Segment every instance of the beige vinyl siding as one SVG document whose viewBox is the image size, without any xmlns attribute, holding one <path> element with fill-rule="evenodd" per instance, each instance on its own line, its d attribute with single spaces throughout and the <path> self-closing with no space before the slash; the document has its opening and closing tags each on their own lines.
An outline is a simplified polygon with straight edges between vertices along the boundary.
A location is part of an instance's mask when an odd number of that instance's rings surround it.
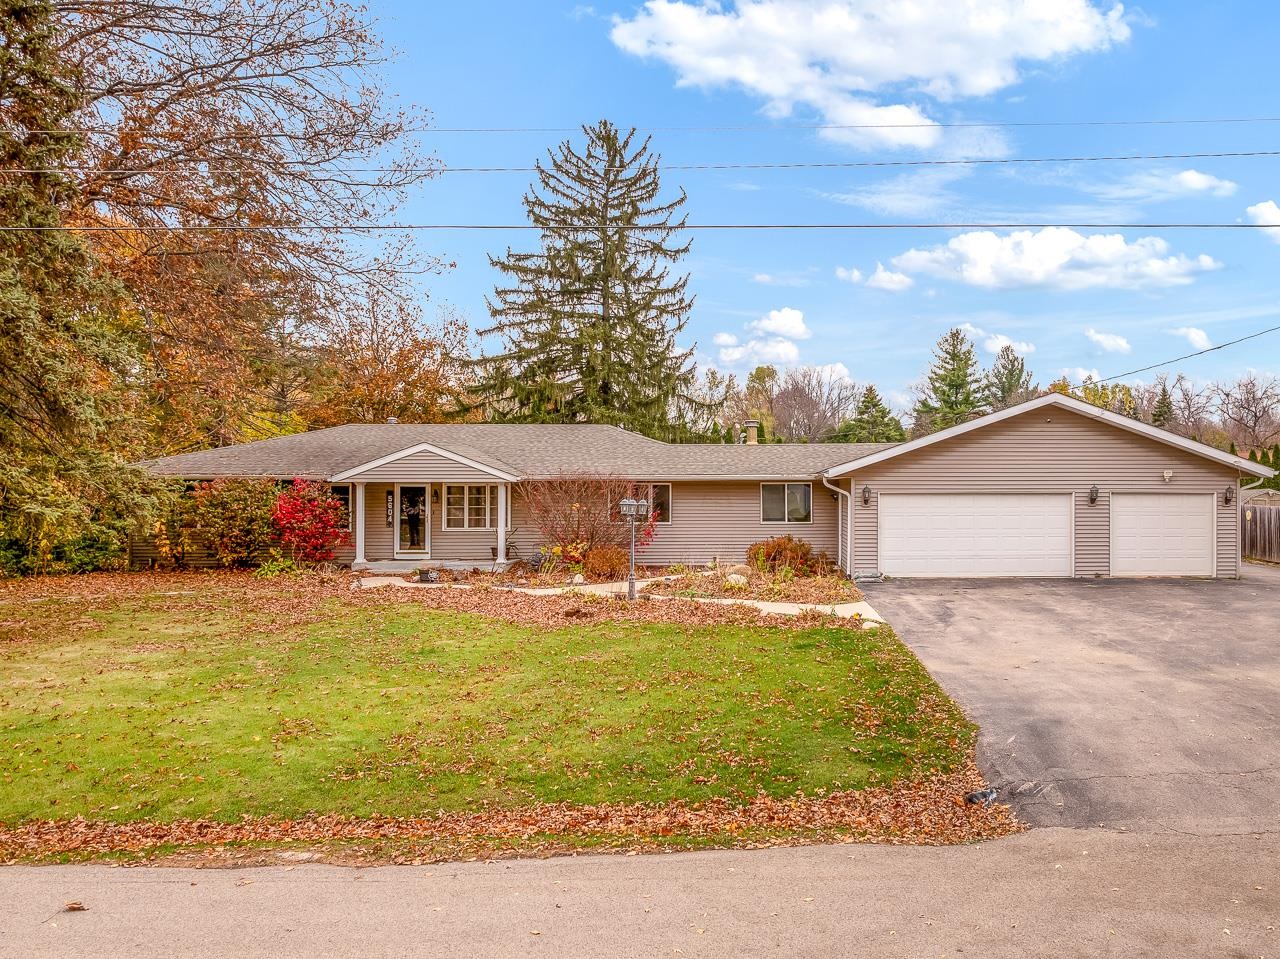
<svg viewBox="0 0 1280 959">
<path fill-rule="evenodd" d="M 494 483 L 499 481 L 491 474 L 428 451 L 422 451 L 367 470 L 346 480 L 352 482 L 430 483 Z"/>
<path fill-rule="evenodd" d="M 1076 575 L 1109 574 L 1109 520 L 1106 515 L 1110 492 L 1217 493 L 1217 575 L 1227 578 L 1237 575 L 1237 507 L 1224 505 L 1221 492 L 1238 481 L 1238 470 L 1061 408 L 1044 407 L 851 473 L 855 492 L 854 551 L 856 573 L 878 572 L 876 509 L 878 493 L 1061 492 L 1075 494 Z M 1088 507 L 1087 492 L 1095 483 L 1100 489 L 1099 504 Z M 871 507 L 863 507 L 860 492 L 864 484 L 873 490 Z M 1173 470 L 1171 482 L 1164 482 L 1163 470 Z"/>
<path fill-rule="evenodd" d="M 1100 490 L 1097 503 L 1090 506 L 1088 490 L 1075 491 L 1075 556 L 1074 567 L 1075 575 L 1081 577 L 1106 576 L 1110 575 L 1110 492 Z"/>
</svg>

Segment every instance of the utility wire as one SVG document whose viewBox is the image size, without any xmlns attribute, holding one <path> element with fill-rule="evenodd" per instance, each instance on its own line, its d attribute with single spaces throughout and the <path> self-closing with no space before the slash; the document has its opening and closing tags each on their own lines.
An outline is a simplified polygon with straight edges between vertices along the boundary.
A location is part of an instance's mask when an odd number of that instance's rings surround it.
<svg viewBox="0 0 1280 959">
<path fill-rule="evenodd" d="M 863 124 L 789 123 L 722 125 L 655 125 L 634 127 L 639 132 L 719 132 L 797 130 L 856 130 L 1081 127 L 1102 127 L 1253 124 L 1280 123 L 1280 117 L 1215 117 L 1207 118 L 1128 119 L 1110 120 L 934 122 Z M 581 126 L 561 127 L 430 127 L 413 132 L 419 134 L 577 133 Z M 94 134 L 118 132 L 118 127 L 75 127 L 58 129 L 38 129 L 24 131 L 33 134 L 58 134 L 75 133 Z M 291 139 L 304 136 L 300 131 L 253 135 Z"/>
<path fill-rule="evenodd" d="M 1100 384 L 1146 372 L 1219 350 L 1275 332 L 1280 331 L 1280 325 L 1263 330 L 1195 352 L 1140 368 L 1100 379 L 1092 382 Z M 1085 384 L 1073 384 L 1073 388 L 1079 388 Z"/>
<path fill-rule="evenodd" d="M 681 230 L 700 231 L 770 231 L 793 230 L 846 231 L 1044 229 L 1051 228 L 1130 230 L 1200 229 L 1225 230 L 1280 230 L 1280 225 L 1256 223 L 1186 222 L 1146 223 L 1066 222 L 1023 222 L 957 223 L 777 223 L 687 224 L 671 228 L 673 233 Z M 498 224 L 339 224 L 304 223 L 265 225 L 227 225 L 223 224 L 179 226 L 171 225 L 139 226 L 135 225 L 35 226 L 0 225 L 0 232 L 49 232 L 62 231 L 85 232 L 211 232 L 305 231 L 362 232 L 397 231 L 465 231 L 600 230 L 600 223 Z M 610 230 L 654 230 L 656 226 L 645 224 L 608 224 Z"/>
<path fill-rule="evenodd" d="M 658 170 L 671 171 L 773 170 L 778 169 L 833 169 L 1033 164 L 1237 158 L 1280 157 L 1280 150 L 1254 151 L 1037 157 L 857 161 L 659 164 Z M 316 167 L 320 173 L 537 173 L 538 167 L 452 167 L 448 166 L 432 167 Z M 56 168 L 2 168 L 3 173 L 92 173 L 134 175 L 176 174 L 183 171 L 170 169 L 68 166 Z M 235 174 L 243 171 L 237 169 L 209 167 L 198 171 L 210 174 Z M 613 172 L 626 171 L 627 167 L 606 166 L 603 170 Z M 305 161 L 282 161 L 291 165 Z"/>
</svg>

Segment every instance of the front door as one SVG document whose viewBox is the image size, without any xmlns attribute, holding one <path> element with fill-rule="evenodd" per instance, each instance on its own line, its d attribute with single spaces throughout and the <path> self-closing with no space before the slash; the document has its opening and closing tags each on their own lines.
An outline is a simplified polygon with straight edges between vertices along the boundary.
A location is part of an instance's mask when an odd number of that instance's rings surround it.
<svg viewBox="0 0 1280 959">
<path fill-rule="evenodd" d="M 424 557 L 429 554 L 430 517 L 428 487 L 424 485 L 396 485 L 397 534 L 396 549 L 396 558 L 409 558 Z"/>
</svg>

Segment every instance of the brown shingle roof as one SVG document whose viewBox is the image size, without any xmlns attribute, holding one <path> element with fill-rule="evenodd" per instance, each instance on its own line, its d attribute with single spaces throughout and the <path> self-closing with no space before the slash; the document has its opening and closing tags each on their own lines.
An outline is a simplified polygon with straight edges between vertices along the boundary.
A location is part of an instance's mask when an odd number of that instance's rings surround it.
<svg viewBox="0 0 1280 959">
<path fill-rule="evenodd" d="M 521 478 L 544 477 L 564 472 L 595 472 L 649 479 L 697 479 L 806 477 L 895 444 L 669 444 L 606 425 L 506 424 L 355 424 L 151 460 L 142 465 L 156 474 L 196 479 L 226 476 L 250 476 L 326 478 L 425 442 Z"/>
</svg>

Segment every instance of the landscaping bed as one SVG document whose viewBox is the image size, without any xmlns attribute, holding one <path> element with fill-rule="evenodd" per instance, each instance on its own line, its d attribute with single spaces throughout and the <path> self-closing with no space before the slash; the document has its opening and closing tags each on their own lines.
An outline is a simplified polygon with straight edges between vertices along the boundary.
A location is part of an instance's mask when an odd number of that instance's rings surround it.
<svg viewBox="0 0 1280 959">
<path fill-rule="evenodd" d="M 743 599 L 825 605 L 834 605 L 861 601 L 865 597 L 854 583 L 841 575 L 831 574 L 786 578 L 741 566 L 728 569 L 689 573 L 649 583 L 644 592 L 654 595 L 692 598 Z"/>
<path fill-rule="evenodd" d="M 533 597 L 500 589 L 352 590 L 347 577 L 258 579 L 222 574 L 99 575 L 0 584 L 0 860 L 171 853 L 177 848 L 315 848 L 327 856 L 401 860 L 594 848 L 681 848 L 847 839 L 919 842 L 972 841 L 1017 829 L 1006 809 L 966 806 L 962 794 L 981 783 L 971 763 L 975 730 L 887 627 L 858 629 L 825 616 L 784 619 L 741 607 L 667 601 L 635 604 L 584 596 Z"/>
</svg>

